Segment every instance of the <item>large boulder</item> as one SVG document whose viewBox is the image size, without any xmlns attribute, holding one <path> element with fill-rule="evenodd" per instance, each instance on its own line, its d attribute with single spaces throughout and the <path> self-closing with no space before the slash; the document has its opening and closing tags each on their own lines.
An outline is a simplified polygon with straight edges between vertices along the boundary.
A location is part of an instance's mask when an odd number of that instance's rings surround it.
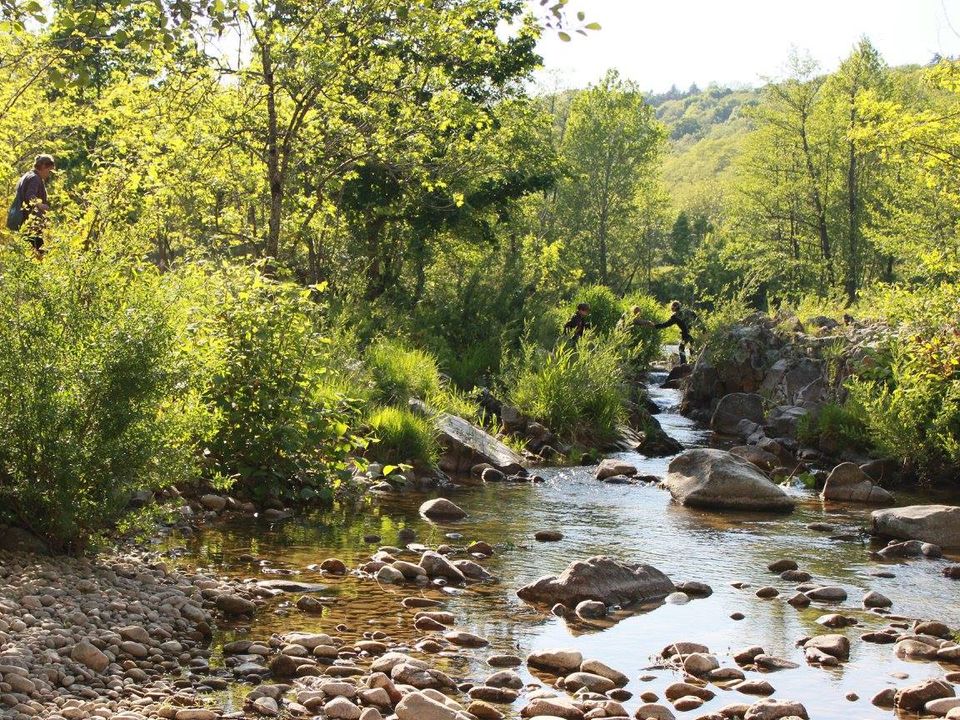
<svg viewBox="0 0 960 720">
<path fill-rule="evenodd" d="M 894 496 L 884 489 L 876 486 L 859 466 L 849 461 L 838 465 L 831 471 L 827 478 L 821 495 L 824 500 L 858 502 L 876 504 L 890 504 L 894 502 Z"/>
<path fill-rule="evenodd" d="M 652 566 L 627 564 L 606 556 L 596 556 L 583 561 L 574 561 L 560 575 L 542 577 L 518 590 L 518 597 L 531 603 L 550 604 L 561 603 L 571 609 L 584 600 L 598 600 L 608 605 L 661 600 L 675 590 L 673 583 L 661 572 Z"/>
<path fill-rule="evenodd" d="M 468 473 L 475 465 L 486 463 L 508 474 L 523 473 L 525 462 L 523 457 L 493 436 L 460 417 L 441 412 L 435 419 L 443 452 L 439 465 L 442 470 L 449 473 Z"/>
<path fill-rule="evenodd" d="M 960 547 L 960 506 L 935 505 L 917 505 L 879 510 L 872 512 L 871 529 L 874 534 L 901 539 L 913 539 L 935 544 L 944 547 Z"/>
<path fill-rule="evenodd" d="M 620 475 L 632 476 L 636 475 L 637 470 L 634 465 L 614 459 L 605 459 L 598 465 L 594 476 L 599 480 L 603 480 Z"/>
<path fill-rule="evenodd" d="M 794 508 L 794 501 L 783 489 L 771 482 L 755 465 L 726 451 L 715 449 L 692 449 L 681 454 L 670 463 L 667 476 L 664 483 L 676 501 L 683 505 L 710 509 L 790 512 Z"/>
<path fill-rule="evenodd" d="M 445 498 L 436 498 L 425 502 L 419 507 L 419 512 L 426 517 L 433 520 L 457 520 L 467 517 L 467 513 L 461 508 L 451 501 Z"/>
<path fill-rule="evenodd" d="M 721 398 L 714 412 L 711 422 L 711 428 L 716 432 L 727 435 L 737 435 L 739 422 L 746 419 L 758 424 L 762 424 L 765 416 L 762 397 L 754 393 L 731 393 Z"/>
<path fill-rule="evenodd" d="M 796 438 L 801 421 L 808 416 L 812 411 L 808 408 L 799 406 L 787 405 L 777 407 L 771 412 L 768 424 L 769 430 L 778 437 Z"/>
</svg>

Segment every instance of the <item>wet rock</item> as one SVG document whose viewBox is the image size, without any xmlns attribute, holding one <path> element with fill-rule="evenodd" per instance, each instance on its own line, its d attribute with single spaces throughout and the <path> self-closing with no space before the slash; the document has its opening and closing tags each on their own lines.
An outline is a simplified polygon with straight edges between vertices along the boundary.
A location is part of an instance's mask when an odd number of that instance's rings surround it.
<svg viewBox="0 0 960 720">
<path fill-rule="evenodd" d="M 799 608 L 807 607 L 811 604 L 811 600 L 806 594 L 799 592 L 790 597 L 787 601 L 789 605 Z"/>
<path fill-rule="evenodd" d="M 675 715 L 665 706 L 653 703 L 649 703 L 640 706 L 635 713 L 634 717 L 638 720 L 676 720 Z"/>
<path fill-rule="evenodd" d="M 477 648 L 489 645 L 489 641 L 484 638 L 469 632 L 461 631 L 451 631 L 444 634 L 444 638 L 449 642 L 455 645 L 462 647 Z"/>
<path fill-rule="evenodd" d="M 529 718 L 545 717 L 558 718 L 565 720 L 583 720 L 583 711 L 567 698 L 553 697 L 533 698 L 521 711 L 522 717 Z M 418 720 L 414 717 L 409 720 Z"/>
<path fill-rule="evenodd" d="M 896 692 L 894 700 L 894 707 L 899 710 L 916 711 L 922 710 L 928 702 L 938 699 L 955 697 L 955 691 L 950 684 L 941 680 L 929 680 L 900 689 Z"/>
<path fill-rule="evenodd" d="M 939 716 L 947 716 L 949 712 L 955 708 L 960 708 L 960 698 L 942 698 L 927 702 L 924 708 L 926 712 Z"/>
<path fill-rule="evenodd" d="M 348 571 L 346 564 L 342 560 L 334 558 L 328 558 L 320 563 L 320 570 L 327 573 L 335 575 L 346 575 Z"/>
<path fill-rule="evenodd" d="M 707 688 L 684 682 L 676 682 L 667 686 L 664 692 L 665 697 L 670 701 L 674 701 L 682 697 L 689 696 L 694 696 L 704 701 L 712 700 L 715 696 L 715 693 Z"/>
<path fill-rule="evenodd" d="M 566 675 L 579 669 L 583 661 L 582 655 L 579 651 L 571 649 L 552 649 L 532 652 L 527 658 L 527 664 L 532 668 L 559 674 Z"/>
<path fill-rule="evenodd" d="M 897 640 L 897 635 L 894 633 L 886 632 L 880 631 L 882 632 L 868 632 L 861 635 L 861 641 L 877 644 L 894 644 Z"/>
<path fill-rule="evenodd" d="M 468 705 L 467 710 L 470 714 L 482 720 L 501 720 L 505 716 L 501 712 L 491 705 L 479 700 L 474 700 Z"/>
<path fill-rule="evenodd" d="M 735 662 L 739 665 L 743 666 L 752 664 L 755 658 L 766 653 L 761 646 L 751 646 L 736 652 L 733 656 Z"/>
<path fill-rule="evenodd" d="M 781 720 L 787 718 L 799 718 L 803 720 L 809 720 L 809 716 L 804 706 L 798 702 L 787 700 L 766 699 L 752 704 L 744 715 L 744 720 Z"/>
<path fill-rule="evenodd" d="M 881 593 L 874 591 L 870 591 L 864 595 L 863 600 L 864 607 L 869 608 L 887 608 L 892 606 L 892 601 Z"/>
<path fill-rule="evenodd" d="M 542 542 L 554 542 L 562 540 L 563 536 L 562 532 L 555 530 L 539 530 L 534 535 L 535 540 Z"/>
<path fill-rule="evenodd" d="M 746 445 L 731 448 L 730 453 L 735 455 L 751 463 L 759 468 L 762 472 L 770 472 L 780 465 L 779 459 L 773 454 L 754 446 Z"/>
<path fill-rule="evenodd" d="M 765 654 L 761 654 L 754 658 L 755 665 L 760 669 L 770 672 L 799 668 L 798 664 L 783 658 Z"/>
<path fill-rule="evenodd" d="M 237 595 L 224 593 L 218 596 L 216 600 L 216 607 L 227 615 L 253 615 L 256 609 L 256 605 L 251 601 Z"/>
<path fill-rule="evenodd" d="M 685 696 L 674 701 L 674 707 L 681 712 L 689 712 L 700 708 L 705 703 L 701 698 L 694 696 Z"/>
<path fill-rule="evenodd" d="M 877 693 L 872 699 L 871 702 L 874 706 L 882 708 L 894 708 L 896 689 L 892 688 L 887 688 Z"/>
<path fill-rule="evenodd" d="M 841 602 L 847 599 L 847 592 L 842 588 L 834 586 L 826 586 L 824 587 L 818 587 L 808 591 L 805 593 L 810 600 L 825 602 Z"/>
<path fill-rule="evenodd" d="M 870 504 L 889 504 L 894 502 L 893 494 L 875 485 L 871 479 L 860 467 L 853 463 L 845 462 L 833 468 L 826 480 L 821 496 L 824 500 L 865 503 Z"/>
<path fill-rule="evenodd" d="M 946 547 L 960 547 L 960 507 L 943 505 L 914 505 L 874 511 L 871 518 L 871 528 L 873 533 L 884 536 L 905 539 L 914 539 Z"/>
<path fill-rule="evenodd" d="M 605 459 L 598 465 L 595 476 L 598 480 L 605 480 L 617 476 L 626 476 L 631 477 L 637 474 L 636 467 L 627 463 L 613 459 Z"/>
<path fill-rule="evenodd" d="M 324 705 L 324 714 L 332 720 L 359 720 L 361 713 L 361 709 L 345 697 L 335 697 Z"/>
<path fill-rule="evenodd" d="M 404 696 L 397 705 L 395 711 L 399 720 L 460 720 L 460 715 L 457 710 L 448 706 L 444 703 L 428 696 L 421 692 L 411 692 Z"/>
<path fill-rule="evenodd" d="M 948 578 L 956 580 L 960 580 L 960 564 L 955 564 L 947 566 L 943 570 L 943 574 Z"/>
<path fill-rule="evenodd" d="M 577 561 L 568 566 L 559 576 L 545 576 L 517 591 L 520 598 L 529 602 L 545 604 L 562 603 L 568 607 L 574 607 L 584 600 L 597 600 L 609 605 L 622 605 L 640 601 L 650 601 L 662 599 L 675 589 L 672 583 L 660 570 L 648 565 L 629 565 L 605 556 L 596 556 L 583 561 Z"/>
<path fill-rule="evenodd" d="M 429 577 L 434 578 L 440 577 L 456 584 L 462 584 L 466 583 L 466 578 L 461 571 L 441 554 L 433 551 L 425 551 L 422 556 L 419 563 Z"/>
<path fill-rule="evenodd" d="M 783 489 L 773 483 L 752 464 L 725 451 L 714 449 L 695 449 L 686 451 L 671 461 L 664 484 L 677 502 L 683 505 L 713 509 L 772 511 L 792 511 L 794 502 Z"/>
<path fill-rule="evenodd" d="M 483 701 L 498 704 L 509 704 L 517 700 L 518 696 L 518 692 L 512 689 L 503 687 L 478 686 L 470 689 L 468 694 L 471 699 Z"/>
<path fill-rule="evenodd" d="M 591 600 L 584 600 L 576 605 L 575 612 L 578 617 L 585 619 L 593 619 L 602 618 L 607 615 L 607 607 L 603 602 Z"/>
<path fill-rule="evenodd" d="M 457 520 L 467 517 L 467 513 L 451 501 L 445 498 L 437 498 L 424 502 L 419 509 L 419 513 L 430 519 L 443 520 Z"/>
<path fill-rule="evenodd" d="M 719 661 L 712 655 L 701 653 L 693 653 L 683 658 L 683 667 L 685 671 L 695 676 L 703 676 L 719 667 Z"/>
<path fill-rule="evenodd" d="M 628 684 L 629 678 L 624 674 L 598 660 L 592 659 L 582 661 L 580 668 L 581 672 L 591 673 L 608 679 L 612 681 L 616 687 L 622 687 Z"/>
<path fill-rule="evenodd" d="M 780 578 L 788 582 L 803 583 L 810 581 L 812 578 L 811 574 L 804 571 L 796 570 L 786 570 L 780 574 Z"/>
<path fill-rule="evenodd" d="M 482 555 L 486 557 L 492 557 L 495 553 L 493 546 L 484 541 L 476 541 L 467 546 L 467 552 L 476 555 Z"/>
<path fill-rule="evenodd" d="M 702 598 L 709 597 L 714 592 L 708 584 L 697 581 L 688 581 L 676 584 L 677 590 L 691 597 Z"/>
<path fill-rule="evenodd" d="M 389 565 L 385 565 L 378 570 L 375 576 L 378 582 L 385 584 L 403 584 L 405 579 L 403 573 L 394 567 Z"/>
<path fill-rule="evenodd" d="M 779 591 L 775 588 L 771 586 L 765 586 L 757 590 L 755 594 L 758 598 L 765 599 L 771 599 L 779 596 Z"/>
<path fill-rule="evenodd" d="M 746 419 L 759 425 L 763 424 L 765 417 L 763 402 L 763 398 L 759 395 L 751 393 L 731 393 L 721 398 L 718 403 L 711 419 L 711 429 L 719 433 L 727 435 L 737 435 L 739 422 Z"/>
<path fill-rule="evenodd" d="M 199 498 L 201 505 L 208 510 L 215 512 L 220 512 L 226 507 L 227 501 L 225 497 L 213 494 L 205 494 Z"/>
<path fill-rule="evenodd" d="M 493 579 L 493 576 L 489 573 L 480 565 L 470 560 L 461 559 L 453 561 L 453 565 L 469 580 L 484 581 Z"/>
<path fill-rule="evenodd" d="M 506 475 L 501 471 L 492 467 L 487 467 L 482 472 L 480 476 L 483 481 L 489 483 L 498 483 L 506 481 Z"/>
<path fill-rule="evenodd" d="M 934 660 L 937 656 L 937 648 L 926 643 L 910 639 L 905 639 L 897 643 L 894 648 L 894 652 L 897 657 L 911 659 Z"/>
<path fill-rule="evenodd" d="M 733 686 L 733 689 L 743 694 L 752 695 L 772 695 L 775 691 L 772 685 L 768 682 L 764 680 L 745 680 Z"/>
<path fill-rule="evenodd" d="M 664 602 L 668 604 L 681 605 L 688 603 L 690 601 L 690 597 L 686 593 L 680 592 L 675 592 L 670 594 L 665 598 Z"/>
<path fill-rule="evenodd" d="M 943 639 L 948 639 L 954 637 L 950 627 L 943 623 L 935 621 L 925 621 L 917 623 L 914 629 L 917 634 L 924 635 L 928 635 Z"/>
<path fill-rule="evenodd" d="M 817 619 L 817 623 L 826 627 L 833 629 L 838 629 L 858 624 L 858 622 L 855 618 L 836 613 L 832 613 L 821 616 Z"/>
<path fill-rule="evenodd" d="M 768 564 L 767 568 L 771 573 L 779 574 L 788 571 L 794 571 L 798 570 L 798 564 L 795 560 L 788 558 L 784 558 L 772 562 Z"/>
<path fill-rule="evenodd" d="M 521 665 L 523 661 L 520 657 L 513 655 L 494 655 L 487 658 L 487 663 L 492 667 L 496 667 L 500 668 L 507 667 L 516 667 Z"/>
<path fill-rule="evenodd" d="M 804 649 L 814 649 L 841 660 L 845 660 L 849 659 L 850 644 L 849 640 L 845 636 L 837 634 L 828 634 L 815 636 L 807 640 L 804 644 Z"/>
<path fill-rule="evenodd" d="M 260 697 L 253 701 L 253 709 L 258 713 L 270 717 L 278 716 L 280 711 L 277 700 L 272 697 L 266 696 L 264 697 Z"/>
<path fill-rule="evenodd" d="M 581 688 L 585 688 L 591 692 L 600 693 L 604 693 L 615 688 L 615 683 L 609 679 L 598 675 L 586 672 L 574 672 L 564 678 L 564 687 L 569 691 L 575 692 Z"/>
</svg>

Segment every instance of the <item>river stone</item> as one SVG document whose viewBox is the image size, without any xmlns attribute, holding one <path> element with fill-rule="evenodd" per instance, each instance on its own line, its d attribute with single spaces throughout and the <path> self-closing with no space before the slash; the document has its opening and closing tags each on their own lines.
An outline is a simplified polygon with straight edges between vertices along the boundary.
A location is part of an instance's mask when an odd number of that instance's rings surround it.
<svg viewBox="0 0 960 720">
<path fill-rule="evenodd" d="M 592 659 L 587 659 L 582 662 L 580 668 L 581 672 L 591 673 L 609 679 L 618 687 L 622 687 L 628 684 L 629 678 L 623 673 L 609 666 L 598 660 Z"/>
<path fill-rule="evenodd" d="M 955 708 L 960 708 L 960 698 L 940 698 L 926 703 L 925 708 L 925 712 L 940 716 L 946 716 L 949 712 Z"/>
<path fill-rule="evenodd" d="M 462 647 L 475 648 L 484 647 L 489 645 L 489 641 L 475 634 L 463 631 L 451 631 L 444 634 L 444 638 L 451 643 Z"/>
<path fill-rule="evenodd" d="M 472 688 L 468 691 L 468 696 L 473 700 L 478 700 L 498 704 L 510 704 L 517 700 L 519 694 L 516 690 L 503 687 L 493 687 L 480 685 Z"/>
<path fill-rule="evenodd" d="M 764 472 L 770 472 L 781 464 L 779 459 L 773 454 L 755 446 L 746 445 L 732 447 L 730 453 L 735 455 L 751 463 Z"/>
<path fill-rule="evenodd" d="M 219 595 L 216 599 L 216 607 L 226 614 L 231 615 L 251 615 L 255 612 L 256 606 L 253 602 L 235 594 L 226 593 Z"/>
<path fill-rule="evenodd" d="M 787 700 L 765 699 L 751 705 L 744 715 L 744 720 L 780 720 L 786 718 L 799 718 L 803 720 L 809 720 L 809 716 L 804 706 L 799 702 Z"/>
<path fill-rule="evenodd" d="M 405 579 L 403 573 L 396 568 L 390 565 L 386 565 L 378 569 L 375 576 L 378 582 L 386 584 L 403 584 Z"/>
<path fill-rule="evenodd" d="M 934 660 L 937 656 L 937 648 L 926 643 L 910 639 L 905 639 L 897 643 L 894 648 L 894 652 L 897 657 L 904 658 L 928 660 Z"/>
<path fill-rule="evenodd" d="M 636 602 L 661 600 L 675 590 L 672 582 L 660 571 L 650 565 L 630 565 L 606 556 L 596 556 L 583 561 L 573 561 L 559 576 L 545 576 L 518 590 L 517 595 L 525 601 L 550 605 L 559 602 L 568 607 L 575 607 L 584 600 L 597 600 L 609 605 L 624 605 Z"/>
<path fill-rule="evenodd" d="M 764 423 L 765 416 L 762 396 L 752 393 L 733 393 L 723 396 L 719 401 L 711 419 L 711 429 L 716 432 L 727 435 L 737 435 L 740 421 L 746 419 L 759 425 Z"/>
<path fill-rule="evenodd" d="M 941 680 L 929 680 L 900 689 L 895 693 L 894 706 L 897 710 L 918 711 L 923 709 L 928 702 L 938 699 L 955 697 L 955 691 L 951 685 Z"/>
<path fill-rule="evenodd" d="M 638 720 L 676 720 L 675 715 L 666 707 L 662 705 L 653 703 L 647 703 L 639 707 L 635 713 L 634 717 Z"/>
<path fill-rule="evenodd" d="M 253 709 L 260 714 L 273 717 L 279 715 L 279 707 L 276 699 L 266 696 L 257 698 L 253 702 Z"/>
<path fill-rule="evenodd" d="M 176 709 L 175 720 L 217 720 L 219 714 L 213 710 L 198 708 L 186 708 L 177 710 Z"/>
<path fill-rule="evenodd" d="M 491 705 L 485 702 L 478 700 L 473 700 L 467 708 L 468 713 L 482 720 L 501 720 L 505 716 L 501 712 Z"/>
<path fill-rule="evenodd" d="M 871 526 L 872 532 L 879 535 L 903 539 L 914 539 L 946 547 L 960 547 L 960 507 L 943 505 L 915 505 L 903 507 L 878 510 L 872 513 Z"/>
<path fill-rule="evenodd" d="M 529 654 L 527 658 L 527 664 L 532 668 L 565 675 L 578 670 L 583 662 L 582 654 L 574 649 L 554 649 L 535 651 Z"/>
<path fill-rule="evenodd" d="M 685 671 L 695 676 L 701 676 L 719 668 L 719 662 L 715 656 L 703 653 L 693 653 L 683 658 L 683 667 Z"/>
<path fill-rule="evenodd" d="M 205 494 L 199 498 L 201 504 L 208 510 L 219 512 L 225 508 L 227 504 L 226 498 L 213 494 Z"/>
<path fill-rule="evenodd" d="M 794 501 L 783 489 L 773 483 L 752 464 L 726 451 L 715 449 L 700 448 L 686 451 L 672 460 L 664 484 L 677 502 L 683 505 L 712 509 L 720 509 L 787 512 L 793 509 Z"/>
<path fill-rule="evenodd" d="M 71 659 L 89 668 L 95 672 L 100 673 L 107 669 L 110 663 L 109 659 L 106 655 L 87 640 L 83 640 L 75 644 L 70 654 Z"/>
<path fill-rule="evenodd" d="M 494 655 L 487 658 L 487 663 L 492 667 L 504 667 L 502 668 L 517 667 L 524 663 L 520 657 L 513 655 Z"/>
<path fill-rule="evenodd" d="M 524 685 L 523 680 L 517 672 L 510 670 L 503 670 L 488 676 L 484 684 L 491 687 L 504 687 L 517 690 L 521 689 Z"/>
<path fill-rule="evenodd" d="M 430 519 L 445 520 L 457 520 L 467 517 L 467 513 L 451 501 L 445 498 L 436 498 L 425 502 L 419 507 L 419 513 Z"/>
<path fill-rule="evenodd" d="M 547 717 L 565 720 L 583 720 L 584 712 L 569 699 L 564 697 L 538 697 L 531 699 L 527 705 L 521 710 L 521 715 L 526 718 L 540 718 Z"/>
<path fill-rule="evenodd" d="M 411 692 L 404 696 L 396 706 L 395 711 L 399 720 L 458 720 L 461 716 L 457 710 L 420 692 Z"/>
<path fill-rule="evenodd" d="M 434 420 L 439 433 L 439 442 L 444 450 L 439 465 L 444 472 L 455 473 L 468 472 L 476 465 L 485 463 L 507 474 L 524 473 L 524 458 L 501 441 L 462 418 L 448 413 L 439 413 Z"/>
<path fill-rule="evenodd" d="M 593 619 L 602 618 L 607 615 L 607 606 L 603 602 L 591 600 L 584 600 L 576 605 L 575 612 L 578 617 L 585 619 Z"/>
<path fill-rule="evenodd" d="M 864 607 L 869 608 L 887 608 L 892 606 L 892 601 L 881 593 L 874 591 L 870 591 L 864 595 L 863 600 Z"/>
<path fill-rule="evenodd" d="M 556 542 L 562 540 L 563 536 L 562 532 L 555 530 L 542 530 L 535 532 L 534 539 L 540 542 Z"/>
<path fill-rule="evenodd" d="M 804 649 L 814 649 L 832 656 L 840 660 L 846 660 L 849 658 L 850 644 L 849 640 L 845 636 L 838 634 L 827 634 L 815 636 L 807 640 L 804 644 Z"/>
<path fill-rule="evenodd" d="M 636 467 L 628 463 L 612 459 L 605 459 L 599 464 L 595 473 L 595 477 L 599 480 L 605 480 L 617 476 L 626 476 L 631 477 L 636 475 L 637 471 Z"/>
<path fill-rule="evenodd" d="M 686 696 L 694 696 L 706 701 L 712 700 L 715 696 L 714 692 L 706 688 L 684 682 L 675 682 L 665 688 L 664 695 L 668 700 L 673 701 Z"/>
<path fill-rule="evenodd" d="M 794 559 L 788 558 L 782 558 L 768 564 L 767 569 L 773 573 L 780 574 L 786 571 L 794 571 L 798 570 L 798 564 Z"/>
<path fill-rule="evenodd" d="M 896 693 L 897 692 L 895 688 L 885 688 L 874 695 L 871 702 L 874 706 L 884 708 L 893 708 L 894 706 Z"/>
<path fill-rule="evenodd" d="M 361 709 L 346 697 L 338 696 L 329 701 L 324 705 L 323 710 L 325 715 L 333 720 L 359 720 L 361 713 Z"/>
<path fill-rule="evenodd" d="M 741 682 L 733 686 L 733 689 L 741 693 L 749 695 L 772 695 L 775 691 L 774 687 L 768 682 L 764 680 L 749 679 Z"/>
<path fill-rule="evenodd" d="M 817 587 L 810 590 L 805 593 L 810 600 L 825 602 L 841 602 L 847 600 L 847 594 L 844 589 L 836 586 L 826 586 L 824 587 Z"/>
<path fill-rule="evenodd" d="M 569 691 L 575 692 L 581 688 L 585 688 L 591 692 L 600 693 L 604 693 L 615 688 L 615 683 L 609 679 L 592 673 L 584 672 L 574 672 L 564 678 L 564 687 Z"/>
<path fill-rule="evenodd" d="M 849 462 L 845 462 L 834 467 L 827 477 L 821 496 L 825 500 L 856 502 L 872 504 L 889 504 L 894 502 L 894 496 L 886 490 L 875 485 L 869 476 L 856 464 Z"/>
<path fill-rule="evenodd" d="M 441 554 L 433 551 L 428 550 L 422 555 L 419 563 L 429 577 L 433 578 L 440 577 L 457 584 L 465 584 L 466 578 L 462 572 Z"/>
</svg>

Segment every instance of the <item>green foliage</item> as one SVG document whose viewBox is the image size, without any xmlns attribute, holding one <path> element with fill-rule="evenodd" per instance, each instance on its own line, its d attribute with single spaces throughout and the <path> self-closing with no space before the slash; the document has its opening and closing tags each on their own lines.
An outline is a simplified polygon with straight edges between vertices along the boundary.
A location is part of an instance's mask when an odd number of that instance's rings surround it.
<svg viewBox="0 0 960 720">
<path fill-rule="evenodd" d="M 665 321 L 669 315 L 669 311 L 653 297 L 642 293 L 633 293 L 622 300 L 624 326 L 622 330 L 626 336 L 623 343 L 624 350 L 631 364 L 645 370 L 662 352 L 663 342 L 679 337 L 677 329 L 672 327 L 664 331 L 639 326 L 634 320 L 649 321 L 655 323 Z M 640 308 L 635 316 L 633 308 Z"/>
<path fill-rule="evenodd" d="M 621 302 L 608 287 L 601 285 L 592 285 L 579 290 L 573 299 L 569 304 L 564 322 L 575 313 L 578 304 L 583 303 L 589 304 L 590 310 L 589 320 L 593 331 L 597 333 L 610 333 L 615 329 L 623 311 Z"/>
<path fill-rule="evenodd" d="M 63 549 L 78 550 L 121 518 L 132 495 L 140 489 L 154 490 L 190 480 L 196 476 L 195 445 L 210 429 L 210 416 L 189 383 L 192 371 L 178 351 L 179 331 L 169 307 L 176 301 L 154 268 L 107 252 L 89 253 L 63 243 L 51 251 L 44 262 L 38 262 L 20 247 L 0 247 L 0 341 L 5 349 L 0 355 L 0 496 L 4 514 Z"/>
<path fill-rule="evenodd" d="M 405 404 L 412 398 L 428 401 L 439 393 L 441 387 L 438 367 L 436 359 L 425 351 L 409 347 L 406 343 L 393 339 L 379 338 L 368 347 L 365 356 L 366 362 L 374 382 L 374 400 L 382 403 Z"/>
<path fill-rule="evenodd" d="M 199 265 L 192 271 L 202 273 L 205 304 L 196 306 L 194 345 L 217 347 L 215 372 L 208 396 L 222 420 L 208 447 L 208 466 L 215 475 L 236 479 L 242 491 L 257 499 L 276 498 L 301 501 L 330 498 L 332 490 L 348 473 L 348 457 L 364 442 L 350 431 L 356 411 L 331 384 L 326 342 L 319 331 L 320 307 L 312 298 L 312 290 L 265 277 L 256 266 L 207 268 Z"/>
<path fill-rule="evenodd" d="M 847 406 L 832 404 L 825 405 L 816 415 L 808 415 L 802 418 L 798 424 L 797 433 L 798 440 L 813 447 L 819 447 L 824 440 L 834 447 L 844 448 L 867 449 L 871 444 L 871 438 L 862 414 L 862 410 L 855 402 Z"/>
<path fill-rule="evenodd" d="M 619 349 L 615 342 L 598 338 L 585 338 L 574 348 L 562 344 L 551 353 L 529 342 L 523 344 L 521 353 L 515 359 L 509 375 L 509 398 L 521 411 L 543 423 L 554 432 L 565 438 L 591 444 L 603 444 L 617 437 L 617 427 L 626 420 Z"/>
<path fill-rule="evenodd" d="M 436 429 L 431 419 L 422 417 L 405 408 L 382 407 L 373 409 L 366 422 L 374 436 L 374 441 L 369 447 L 368 456 L 381 462 L 396 463 L 410 463 L 418 467 L 426 469 L 434 466 L 439 456 L 439 447 Z"/>
</svg>

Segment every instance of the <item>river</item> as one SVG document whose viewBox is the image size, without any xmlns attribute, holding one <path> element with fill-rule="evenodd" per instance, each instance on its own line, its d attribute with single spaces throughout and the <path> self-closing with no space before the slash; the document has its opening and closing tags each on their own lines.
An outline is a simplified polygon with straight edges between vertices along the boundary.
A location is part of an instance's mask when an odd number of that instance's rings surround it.
<svg viewBox="0 0 960 720">
<path fill-rule="evenodd" d="M 943 675 L 945 668 L 933 663 L 901 661 L 889 646 L 858 641 L 861 632 L 886 626 L 886 619 L 862 610 L 861 599 L 866 590 L 875 589 L 893 600 L 893 613 L 910 618 L 935 619 L 960 627 L 960 584 L 941 575 L 946 559 L 890 563 L 871 560 L 869 540 L 858 535 L 870 508 L 829 506 L 801 490 L 797 510 L 789 515 L 714 513 L 687 509 L 673 504 L 667 492 L 651 485 L 608 485 L 593 479 L 593 468 L 542 469 L 543 484 L 467 484 L 445 493 L 470 514 L 465 520 L 440 526 L 418 515 L 424 494 L 404 494 L 271 524 L 242 519 L 209 526 L 194 538 L 171 538 L 167 551 L 188 567 L 241 578 L 268 579 L 286 573 L 300 580 L 326 583 L 335 602 L 320 616 L 300 613 L 289 595 L 273 600 L 252 622 L 218 630 L 216 643 L 239 638 L 265 639 L 273 632 L 324 631 L 351 639 L 364 632 L 382 631 L 395 640 L 413 643 L 423 635 L 412 628 L 412 614 L 398 603 L 412 591 L 356 577 L 329 578 L 305 568 L 333 556 L 356 568 L 378 548 L 364 541 L 364 535 L 379 534 L 384 545 L 395 545 L 399 527 L 414 528 L 419 543 L 464 545 L 476 539 L 493 543 L 497 554 L 482 563 L 499 581 L 455 590 L 429 589 L 422 593 L 443 600 L 461 628 L 490 639 L 490 649 L 463 651 L 440 661 L 454 675 L 479 681 L 491 671 L 483 660 L 493 652 L 524 654 L 540 648 L 573 647 L 629 675 L 634 699 L 625 704 L 632 713 L 642 692 L 652 691 L 663 697 L 663 687 L 681 678 L 675 670 L 650 669 L 662 647 L 679 640 L 707 644 L 725 666 L 734 666 L 730 654 L 751 644 L 800 664 L 800 668 L 762 674 L 776 689 L 774 697 L 800 700 L 816 720 L 890 717 L 892 712 L 873 707 L 869 700 L 880 690 Z M 676 581 L 696 580 L 708 583 L 714 591 L 710 597 L 619 617 L 599 625 L 565 621 L 529 606 L 516 597 L 516 589 L 541 575 L 558 573 L 572 561 L 599 554 L 654 565 Z M 767 571 L 768 562 L 791 557 L 818 582 L 845 587 L 850 599 L 839 605 L 818 604 L 799 611 L 785 602 L 796 586 Z M 827 670 L 807 665 L 795 644 L 798 638 L 828 632 L 846 633 L 852 640 L 851 661 Z M 656 388 L 663 376 L 654 374 L 652 397 L 663 410 L 658 418 L 667 432 L 688 447 L 708 445 L 711 435 L 678 413 L 679 392 Z M 641 474 L 664 475 L 669 461 L 626 453 L 615 456 L 637 466 Z M 717 697 L 695 712 L 675 714 L 692 718 L 731 703 L 756 699 L 714 687 Z M 861 625 L 837 631 L 822 628 L 815 620 L 830 611 L 856 616 Z M 539 529 L 561 529 L 565 538 L 557 543 L 536 543 L 532 534 Z M 768 601 L 754 596 L 756 588 L 774 585 L 782 595 Z M 833 533 L 807 529 L 814 522 L 836 525 Z M 239 559 L 244 554 L 256 556 L 256 564 Z M 880 570 L 894 573 L 892 578 L 875 577 Z M 749 588 L 735 589 L 732 582 L 749 583 Z M 734 612 L 744 613 L 744 620 L 730 619 Z"/>
</svg>

